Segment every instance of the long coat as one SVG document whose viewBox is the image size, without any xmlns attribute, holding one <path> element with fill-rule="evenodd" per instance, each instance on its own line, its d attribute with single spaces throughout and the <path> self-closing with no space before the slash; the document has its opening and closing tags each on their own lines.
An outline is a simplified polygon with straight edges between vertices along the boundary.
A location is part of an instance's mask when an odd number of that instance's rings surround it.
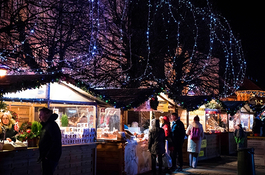
<svg viewBox="0 0 265 175">
<path fill-rule="evenodd" d="M 171 129 L 172 136 L 172 140 L 175 148 L 176 147 L 180 147 L 181 145 L 181 148 L 184 141 L 185 135 L 185 128 L 183 122 L 179 120 L 175 121 L 172 124 L 172 131 Z"/>
<path fill-rule="evenodd" d="M 155 154 L 157 155 L 166 153 L 165 152 L 165 134 L 164 129 L 160 128 L 159 125 L 159 120 L 154 120 L 156 121 L 152 121 L 152 128 L 149 132 L 148 149 L 149 150 L 151 154 Z"/>
<path fill-rule="evenodd" d="M 61 132 L 59 127 L 55 121 L 58 117 L 58 115 L 56 114 L 52 114 L 48 120 L 48 121 L 44 123 L 42 121 L 42 127 L 39 144 L 39 150 L 40 154 L 39 161 L 41 161 L 46 158 L 53 161 L 58 162 L 61 156 L 62 150 L 61 136 Z"/>
<path fill-rule="evenodd" d="M 186 131 L 187 136 L 188 134 L 188 139 L 187 152 L 198 153 L 200 152 L 201 146 L 201 142 L 204 136 L 203 125 L 198 122 L 194 122 L 192 123 L 188 126 L 188 127 Z M 190 135 L 193 127 L 198 128 L 200 128 L 200 139 L 195 141 L 190 138 Z"/>
</svg>

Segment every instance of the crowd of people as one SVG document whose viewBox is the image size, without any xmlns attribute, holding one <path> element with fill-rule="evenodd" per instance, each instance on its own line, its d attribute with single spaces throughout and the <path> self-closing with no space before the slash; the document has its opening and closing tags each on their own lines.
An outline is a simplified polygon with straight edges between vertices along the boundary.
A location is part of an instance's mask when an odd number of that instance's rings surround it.
<svg viewBox="0 0 265 175">
<path fill-rule="evenodd" d="M 158 173 L 161 174 L 163 165 L 162 159 L 165 154 L 168 154 L 172 160 L 172 164 L 171 168 L 165 167 L 164 171 L 174 172 L 175 171 L 179 172 L 183 171 L 183 156 L 182 149 L 185 137 L 188 136 L 188 142 L 187 151 L 189 154 L 189 163 L 190 167 L 195 168 L 197 167 L 198 157 L 201 145 L 201 142 L 204 136 L 203 128 L 199 121 L 199 117 L 196 115 L 193 122 L 189 125 L 186 131 L 183 123 L 177 113 L 172 113 L 171 116 L 172 124 L 167 116 L 160 117 L 160 120 L 154 118 L 151 122 L 152 130 L 151 128 L 149 132 L 148 149 L 151 153 L 152 167 L 152 171 L 155 175 L 157 170 L 156 167 L 157 163 L 156 159 L 158 159 L 158 167 L 159 165 Z"/>
<path fill-rule="evenodd" d="M 170 117 L 172 122 L 171 123 L 169 117 L 165 116 L 160 117 L 160 119 L 154 119 L 151 121 L 152 127 L 149 132 L 148 149 L 151 153 L 152 165 L 152 170 L 153 174 L 156 174 L 156 166 L 158 161 L 158 167 L 159 175 L 162 171 L 162 167 L 164 166 L 164 171 L 169 172 L 177 171 L 178 172 L 182 171 L 183 165 L 183 156 L 182 149 L 185 137 L 187 137 L 187 151 L 189 155 L 189 166 L 196 169 L 198 161 L 198 157 L 201 147 L 201 143 L 204 136 L 204 132 L 202 124 L 200 123 L 200 119 L 198 115 L 195 116 L 192 123 L 188 125 L 186 131 L 183 123 L 177 113 L 172 113 Z M 245 133 L 244 129 L 240 123 L 235 126 L 234 137 L 237 144 L 237 150 L 242 149 L 247 147 L 246 142 L 246 138 L 247 134 Z M 265 136 L 265 121 L 260 119 L 256 114 L 253 124 L 252 132 L 254 136 Z M 169 168 L 164 165 L 162 160 L 165 154 L 169 154 L 172 161 L 172 166 L 173 167 Z"/>
</svg>

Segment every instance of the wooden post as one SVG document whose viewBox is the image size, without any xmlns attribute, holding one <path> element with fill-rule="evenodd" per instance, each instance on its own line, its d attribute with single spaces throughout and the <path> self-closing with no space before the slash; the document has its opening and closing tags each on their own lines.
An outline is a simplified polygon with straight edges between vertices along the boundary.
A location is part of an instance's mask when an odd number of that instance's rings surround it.
<svg viewBox="0 0 265 175">
<path fill-rule="evenodd" d="M 51 107 L 50 106 L 50 83 L 48 83 L 47 86 L 47 96 L 46 94 L 47 102 L 47 108 Z"/>
<path fill-rule="evenodd" d="M 227 115 L 227 132 L 229 132 L 229 123 L 228 112 Z"/>
</svg>

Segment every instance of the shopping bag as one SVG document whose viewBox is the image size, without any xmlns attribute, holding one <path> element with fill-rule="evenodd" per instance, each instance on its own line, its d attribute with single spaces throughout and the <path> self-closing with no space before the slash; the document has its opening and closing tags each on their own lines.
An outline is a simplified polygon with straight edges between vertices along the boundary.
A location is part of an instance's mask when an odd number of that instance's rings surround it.
<svg viewBox="0 0 265 175">
<path fill-rule="evenodd" d="M 169 153 L 168 146 L 168 140 L 165 140 L 165 152 L 168 153 Z"/>
<path fill-rule="evenodd" d="M 172 166 L 172 160 L 168 153 L 165 153 L 162 158 L 163 166 L 169 168 L 173 167 Z"/>
</svg>

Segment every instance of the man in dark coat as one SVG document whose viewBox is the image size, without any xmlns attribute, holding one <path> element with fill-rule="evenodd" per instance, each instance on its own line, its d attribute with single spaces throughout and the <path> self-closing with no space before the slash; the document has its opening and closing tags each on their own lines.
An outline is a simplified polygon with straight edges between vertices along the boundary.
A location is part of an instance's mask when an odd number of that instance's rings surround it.
<svg viewBox="0 0 265 175">
<path fill-rule="evenodd" d="M 159 174 L 163 173 L 162 172 L 162 164 L 163 166 L 162 160 L 162 156 L 165 152 L 165 136 L 164 129 L 160 128 L 159 125 L 159 120 L 155 119 L 154 118 L 151 122 L 152 129 L 149 131 L 148 150 L 149 150 L 151 154 L 152 166 L 152 170 L 153 174 L 156 174 L 156 156 L 158 156 L 159 168 Z"/>
<path fill-rule="evenodd" d="M 185 136 L 185 130 L 183 122 L 181 121 L 180 120 L 177 113 L 173 113 L 172 112 L 171 117 L 173 121 L 172 126 L 172 131 L 171 129 L 172 134 L 172 138 L 174 149 L 172 155 L 172 168 L 170 169 L 174 170 L 177 168 L 176 164 L 176 160 L 177 156 L 178 158 L 179 167 L 177 171 L 182 171 L 183 163 L 183 157 L 182 148 Z"/>
<path fill-rule="evenodd" d="M 262 126 L 262 122 L 261 119 L 260 119 L 258 114 L 255 114 L 255 117 L 253 123 L 252 131 L 255 137 L 256 136 L 260 136 L 260 130 Z"/>
<path fill-rule="evenodd" d="M 61 156 L 62 150 L 61 136 L 61 132 L 59 127 L 55 121 L 58 117 L 57 113 L 53 115 L 51 110 L 47 108 L 41 108 L 39 112 L 39 116 L 42 126 L 42 127 L 39 144 L 39 153 L 40 151 L 39 161 L 41 161 L 42 171 L 42 175 L 51 175 L 53 174 Z"/>
</svg>

